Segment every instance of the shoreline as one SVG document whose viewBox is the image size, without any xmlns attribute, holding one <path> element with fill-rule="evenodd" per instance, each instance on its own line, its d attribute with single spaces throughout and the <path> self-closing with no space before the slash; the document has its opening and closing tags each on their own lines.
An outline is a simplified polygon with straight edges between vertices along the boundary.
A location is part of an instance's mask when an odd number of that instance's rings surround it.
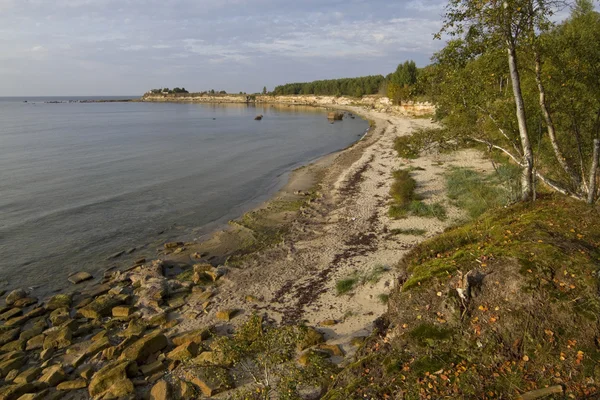
<svg viewBox="0 0 600 400">
<path fill-rule="evenodd" d="M 399 277 L 392 267 L 416 244 L 441 232 L 463 216 L 462 212 L 448 203 L 448 221 L 412 216 L 398 221 L 388 218 L 388 203 L 392 172 L 399 168 L 412 167 L 425 202 L 446 201 L 443 173 L 453 166 L 479 166 L 482 162 L 477 152 L 468 150 L 452 155 L 433 154 L 414 160 L 399 159 L 392 148 L 395 137 L 410 134 L 414 128 L 430 126 L 431 122 L 349 106 L 348 111 L 361 115 L 374 123 L 366 136 L 345 149 L 325 156 L 306 166 L 294 170 L 284 188 L 268 201 L 232 222 L 229 227 L 201 243 L 165 242 L 162 254 L 135 262 L 125 268 L 108 270 L 99 283 L 80 283 L 42 303 L 27 293 L 16 291 L 8 294 L 0 333 L 7 334 L 0 348 L 0 364 L 3 351 L 20 350 L 13 375 L 28 367 L 36 373 L 60 373 L 62 378 L 44 386 L 47 395 L 59 393 L 54 388 L 60 381 L 70 385 L 69 399 L 100 398 L 98 388 L 113 378 L 107 371 L 118 371 L 119 386 L 112 385 L 108 390 L 123 390 L 137 398 L 146 396 L 158 380 L 181 394 L 188 387 L 199 387 L 207 397 L 226 388 L 219 386 L 205 392 L 202 371 L 227 368 L 217 357 L 219 343 L 256 314 L 267 326 L 284 327 L 308 326 L 334 365 L 343 366 L 350 363 L 358 345 L 372 333 L 375 321 L 387 308 L 380 296 L 391 291 Z M 28 390 L 22 393 L 40 392 L 41 387 L 5 383 L 4 391 Z M 423 236 L 390 234 L 396 229 L 427 228 Z M 348 293 L 336 291 L 337 283 L 349 277 L 356 280 Z M 243 390 L 250 381 L 239 378 L 233 386 Z M 135 365 L 138 372 L 124 372 L 131 365 Z M 8 367 L 0 370 L 3 377 L 9 372 Z"/>
</svg>

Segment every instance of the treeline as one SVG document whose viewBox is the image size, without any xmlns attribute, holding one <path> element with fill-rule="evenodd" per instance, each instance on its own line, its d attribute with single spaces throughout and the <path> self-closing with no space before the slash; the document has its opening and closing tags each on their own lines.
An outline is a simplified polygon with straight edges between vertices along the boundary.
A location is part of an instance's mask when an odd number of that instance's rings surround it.
<svg viewBox="0 0 600 400">
<path fill-rule="evenodd" d="M 563 22 L 555 23 L 552 16 L 561 10 L 559 3 L 549 0 L 515 0 L 506 2 L 500 7 L 490 3 L 475 4 L 468 0 L 451 0 L 442 33 L 450 35 L 451 39 L 443 50 L 436 54 L 430 67 L 419 72 L 419 85 L 437 104 L 437 116 L 444 128 L 438 133 L 440 139 L 455 143 L 462 141 L 482 144 L 489 150 L 502 154 L 522 169 L 521 190 L 523 200 L 535 199 L 539 183 L 550 189 L 589 203 L 598 203 L 598 160 L 600 148 L 600 16 L 590 0 L 578 0 L 572 7 L 570 16 Z"/>
<path fill-rule="evenodd" d="M 150 92 L 154 94 L 164 94 L 183 93 L 190 93 L 184 88 L 174 87 L 176 88 L 171 89 L 167 88 L 151 89 Z"/>
<path fill-rule="evenodd" d="M 277 95 L 318 95 L 341 96 L 349 96 L 360 97 L 364 95 L 370 95 L 378 93 L 381 86 L 385 79 L 382 75 L 369 76 L 354 78 L 349 78 L 325 80 L 321 80 L 303 83 L 292 83 L 278 86 L 273 90 L 272 94 Z"/>
</svg>

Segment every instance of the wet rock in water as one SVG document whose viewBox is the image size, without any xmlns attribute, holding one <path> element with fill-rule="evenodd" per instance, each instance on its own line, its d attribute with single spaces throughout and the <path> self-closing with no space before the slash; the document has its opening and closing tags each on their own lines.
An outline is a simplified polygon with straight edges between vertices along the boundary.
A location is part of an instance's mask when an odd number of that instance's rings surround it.
<svg viewBox="0 0 600 400">
<path fill-rule="evenodd" d="M 83 379 L 75 379 L 77 380 L 66 381 L 61 383 L 56 386 L 57 390 L 62 391 L 68 391 L 82 389 L 87 387 L 87 382 Z"/>
<path fill-rule="evenodd" d="M 47 368 L 43 371 L 43 375 L 39 378 L 39 382 L 45 383 L 53 387 L 66 380 L 66 375 L 61 365 L 54 365 Z"/>
<path fill-rule="evenodd" d="M 72 303 L 72 299 L 71 295 L 67 294 L 58 294 L 50 298 L 46 304 L 46 308 L 51 311 L 61 308 L 70 308 Z"/>
<path fill-rule="evenodd" d="M 18 308 L 14 307 L 16 308 L 12 308 L 1 314 L 0 315 L 0 320 L 4 321 L 15 317 L 18 316 L 22 315 L 22 309 Z"/>
<path fill-rule="evenodd" d="M 73 284 L 78 284 L 85 281 L 92 279 L 93 277 L 90 273 L 82 271 L 74 274 L 68 277 L 68 281 L 72 283 Z"/>
<path fill-rule="evenodd" d="M 254 119 L 254 120 L 258 120 L 259 121 L 263 119 L 263 115 L 257 115 Z"/>
<path fill-rule="evenodd" d="M 125 255 L 125 251 L 119 251 L 109 256 L 106 260 L 110 260 L 115 259 L 121 257 L 124 253 Z"/>
<path fill-rule="evenodd" d="M 184 245 L 184 243 L 182 242 L 167 242 L 169 243 L 165 243 L 164 246 L 165 249 L 175 249 L 179 247 Z"/>
<path fill-rule="evenodd" d="M 15 301 L 13 305 L 17 307 L 27 307 L 34 304 L 38 302 L 38 299 L 34 297 L 25 297 Z"/>
<path fill-rule="evenodd" d="M 232 388 L 233 386 L 231 378 L 225 368 L 213 367 L 198 367 L 185 372 L 185 376 L 187 380 L 199 387 L 203 394 L 209 397 Z"/>
<path fill-rule="evenodd" d="M 88 388 L 89 395 L 93 398 L 109 398 L 114 399 L 131 397 L 134 393 L 135 389 L 133 384 L 129 377 L 133 375 L 137 367 L 135 363 L 128 360 L 110 362 L 93 375 Z"/>
<path fill-rule="evenodd" d="M 159 380 L 152 388 L 149 396 L 149 400 L 170 400 L 170 389 L 168 383 L 164 380 Z"/>
<path fill-rule="evenodd" d="M 159 332 L 157 333 L 151 334 L 140 339 L 124 350 L 120 357 L 121 360 L 128 360 L 141 362 L 148 358 L 152 354 L 163 349 L 168 346 L 168 341 L 166 337 L 163 333 Z"/>
<path fill-rule="evenodd" d="M 19 288 L 14 290 L 7 295 L 5 301 L 8 306 L 12 305 L 18 300 L 27 297 L 27 292 L 23 289 Z"/>
</svg>

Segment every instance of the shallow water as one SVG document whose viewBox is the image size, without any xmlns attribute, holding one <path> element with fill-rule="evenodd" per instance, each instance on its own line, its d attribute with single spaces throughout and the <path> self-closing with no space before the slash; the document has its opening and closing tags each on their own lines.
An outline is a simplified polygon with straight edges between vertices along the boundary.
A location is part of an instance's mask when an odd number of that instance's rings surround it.
<svg viewBox="0 0 600 400">
<path fill-rule="evenodd" d="M 7 288 L 37 286 L 43 292 L 64 287 L 68 273 L 84 270 L 97 274 L 110 264 L 105 258 L 116 252 L 135 247 L 141 248 L 159 238 L 164 241 L 204 233 L 264 201 L 284 184 L 286 175 L 292 169 L 324 155 L 348 146 L 362 136 L 368 126 L 366 121 L 349 119 L 330 125 L 323 110 L 291 107 L 154 103 L 84 103 L 53 104 L 43 103 L 46 99 L 16 99 L 0 98 L 0 278 Z M 253 121 L 257 113 L 266 116 L 262 121 Z M 150 256 L 155 253 L 153 247 L 143 253 Z"/>
</svg>

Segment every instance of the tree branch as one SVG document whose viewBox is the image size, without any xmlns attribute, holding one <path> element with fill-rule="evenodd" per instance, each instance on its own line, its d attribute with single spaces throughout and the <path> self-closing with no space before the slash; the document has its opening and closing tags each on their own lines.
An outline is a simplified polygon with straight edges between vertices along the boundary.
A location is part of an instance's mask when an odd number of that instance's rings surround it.
<svg viewBox="0 0 600 400">
<path fill-rule="evenodd" d="M 514 155 L 509 151 L 500 146 L 496 145 L 489 141 L 473 137 L 469 137 L 466 139 L 470 140 L 487 145 L 488 147 L 493 148 L 499 150 L 507 155 L 516 163 L 520 166 L 522 167 L 524 166 L 517 156 Z"/>
</svg>

